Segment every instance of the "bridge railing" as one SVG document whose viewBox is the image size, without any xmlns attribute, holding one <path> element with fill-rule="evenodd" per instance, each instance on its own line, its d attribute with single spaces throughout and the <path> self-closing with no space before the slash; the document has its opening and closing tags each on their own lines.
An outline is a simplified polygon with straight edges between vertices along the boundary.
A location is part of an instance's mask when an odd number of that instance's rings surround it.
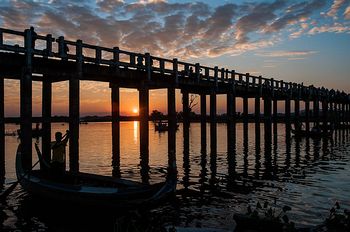
<svg viewBox="0 0 350 232">
<path fill-rule="evenodd" d="M 0 28 L 0 50 L 17 53 L 25 54 L 29 54 L 33 56 L 41 56 L 47 58 L 67 60 L 109 66 L 117 69 L 122 68 L 142 70 L 147 72 L 149 78 L 151 78 L 151 73 L 157 73 L 174 78 L 176 83 L 181 79 L 188 79 L 199 82 L 205 81 L 217 84 L 222 83 L 230 83 L 237 86 L 253 87 L 262 89 L 267 88 L 273 92 L 277 91 L 292 95 L 293 94 L 301 94 L 318 95 L 323 96 L 329 93 L 329 89 L 322 89 L 322 93 L 313 86 L 304 86 L 296 83 L 286 82 L 260 76 L 255 76 L 248 73 L 239 73 L 234 70 L 229 70 L 224 68 L 203 66 L 198 63 L 189 63 L 172 59 L 168 59 L 152 56 L 148 53 L 143 54 L 122 50 L 117 47 L 111 48 L 84 43 L 80 40 L 75 41 L 65 40 L 63 36 L 58 37 L 57 39 L 53 38 L 51 34 L 44 36 L 36 34 L 33 28 L 27 29 L 23 32 Z"/>
</svg>

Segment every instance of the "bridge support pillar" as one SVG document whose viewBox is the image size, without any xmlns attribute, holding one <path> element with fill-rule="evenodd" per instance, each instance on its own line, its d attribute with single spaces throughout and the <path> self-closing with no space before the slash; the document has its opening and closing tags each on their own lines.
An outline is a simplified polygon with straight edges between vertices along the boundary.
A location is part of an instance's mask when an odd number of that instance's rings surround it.
<svg viewBox="0 0 350 232">
<path fill-rule="evenodd" d="M 278 101 L 275 97 L 275 99 L 273 99 L 273 131 L 275 138 L 277 135 L 277 131 L 278 127 L 277 129 L 278 121 Z"/>
<path fill-rule="evenodd" d="M 291 127 L 291 102 L 290 98 L 287 98 L 285 101 L 285 112 L 286 128 L 286 135 L 288 139 L 290 137 Z"/>
<path fill-rule="evenodd" d="M 259 136 L 260 138 L 260 95 L 255 97 L 255 134 L 256 140 Z"/>
<path fill-rule="evenodd" d="M 69 128 L 70 132 L 69 153 L 70 158 L 69 160 L 70 164 L 69 162 L 70 171 L 74 172 L 78 172 L 79 170 L 79 120 L 80 122 L 79 115 L 80 93 L 80 82 L 78 78 L 76 77 L 72 77 L 69 81 Z"/>
<path fill-rule="evenodd" d="M 317 99 L 315 100 L 314 101 L 313 107 L 314 115 L 314 124 L 317 126 L 319 126 L 320 119 L 319 110 L 319 100 Z"/>
<path fill-rule="evenodd" d="M 294 109 L 295 107 L 294 112 L 294 122 L 300 121 L 300 101 L 298 97 L 296 100 L 295 98 L 295 102 Z"/>
<path fill-rule="evenodd" d="M 189 151 L 189 133 L 190 121 L 190 117 L 189 98 L 189 93 L 187 90 L 183 90 L 182 93 L 183 112 L 183 133 L 184 147 L 184 151 Z"/>
<path fill-rule="evenodd" d="M 267 141 L 267 143 L 271 142 L 272 133 L 271 129 L 272 131 L 271 125 L 272 121 L 271 116 L 272 104 L 272 100 L 270 96 L 265 96 L 264 101 L 264 132 L 265 144 Z"/>
<path fill-rule="evenodd" d="M 171 174 L 173 170 L 174 171 L 171 167 L 177 166 L 174 164 L 176 160 L 176 131 L 177 127 L 176 114 L 176 103 L 175 92 L 175 88 L 168 88 L 167 90 L 168 120 L 168 129 L 169 127 L 168 134 L 168 165 L 169 169 L 168 170 L 168 174 Z"/>
<path fill-rule="evenodd" d="M 343 126 L 345 124 L 346 116 L 345 117 L 346 114 L 345 105 L 344 101 L 341 105 L 342 105 L 342 115 L 341 113 L 342 117 L 342 121 L 341 119 Z"/>
<path fill-rule="evenodd" d="M 235 96 L 233 92 L 229 92 L 227 95 L 227 150 L 230 155 L 233 151 L 234 151 L 236 142 L 235 129 L 235 123 L 236 105 L 236 101 Z"/>
<path fill-rule="evenodd" d="M 145 183 L 149 183 L 149 120 L 148 122 L 149 114 L 149 90 L 148 86 L 144 86 L 139 89 L 139 107 L 140 129 L 140 155 L 141 159 L 140 163 L 141 169 L 141 174 L 142 182 Z"/>
<path fill-rule="evenodd" d="M 325 100 L 323 100 L 322 103 L 322 110 L 323 126 L 323 130 L 326 131 L 328 130 L 328 125 L 327 127 L 328 123 L 328 102 Z"/>
<path fill-rule="evenodd" d="M 49 76 L 44 76 L 42 84 L 42 128 L 43 132 L 42 139 L 42 151 L 43 159 L 48 163 L 50 163 L 51 159 L 51 118 L 52 96 L 52 83 Z M 46 168 L 44 167 L 40 167 L 44 169 Z"/>
<path fill-rule="evenodd" d="M 307 98 L 307 100 L 305 100 L 305 127 L 307 132 L 311 131 L 310 130 L 310 102 Z"/>
<path fill-rule="evenodd" d="M 210 140 L 211 154 L 216 154 L 217 150 L 217 134 L 216 115 L 216 94 L 213 90 L 210 95 Z"/>
<path fill-rule="evenodd" d="M 244 138 L 248 137 L 248 103 L 249 105 L 248 101 L 248 97 L 246 96 L 245 96 L 243 98 L 243 132 Z"/>
<path fill-rule="evenodd" d="M 119 86 L 115 86 L 111 84 L 111 99 L 112 121 L 112 172 L 112 176 L 115 177 L 120 177 L 120 91 Z"/>
<path fill-rule="evenodd" d="M 26 28 L 25 33 L 25 47 L 26 51 L 25 56 L 25 66 L 22 72 L 20 82 L 20 114 L 21 146 L 21 150 L 23 157 L 22 161 L 23 163 L 23 168 L 26 170 L 30 170 L 32 165 L 32 49 L 33 45 L 32 40 L 32 31 Z"/>
<path fill-rule="evenodd" d="M 5 174 L 5 129 L 4 110 L 4 78 L 0 76 L 0 188 L 4 182 Z"/>
<path fill-rule="evenodd" d="M 200 102 L 201 120 L 201 153 L 206 153 L 207 140 L 206 129 L 206 94 L 201 94 L 200 97 Z"/>
</svg>

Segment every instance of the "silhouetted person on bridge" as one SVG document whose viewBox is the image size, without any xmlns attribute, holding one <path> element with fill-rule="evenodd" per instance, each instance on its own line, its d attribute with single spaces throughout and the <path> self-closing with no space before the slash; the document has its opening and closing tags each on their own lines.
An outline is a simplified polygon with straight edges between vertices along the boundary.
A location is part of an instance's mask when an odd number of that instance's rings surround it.
<svg viewBox="0 0 350 232">
<path fill-rule="evenodd" d="M 31 34 L 32 38 L 32 45 L 31 46 L 34 51 L 35 48 L 35 42 L 37 38 L 37 34 L 34 30 L 34 27 L 30 27 Z"/>
</svg>

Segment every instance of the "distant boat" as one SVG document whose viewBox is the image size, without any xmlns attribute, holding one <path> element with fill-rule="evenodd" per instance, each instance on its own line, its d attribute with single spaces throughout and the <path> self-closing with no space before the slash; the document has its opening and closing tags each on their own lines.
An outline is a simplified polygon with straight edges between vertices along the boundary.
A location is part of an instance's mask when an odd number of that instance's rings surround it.
<svg viewBox="0 0 350 232">
<path fill-rule="evenodd" d="M 19 145 L 16 156 L 16 171 L 17 177 L 23 189 L 30 193 L 43 199 L 47 199 L 53 202 L 60 202 L 69 205 L 75 205 L 80 207 L 115 208 L 134 208 L 144 206 L 150 206 L 164 199 L 171 194 L 175 192 L 176 188 L 176 178 L 170 178 L 164 182 L 150 185 L 128 180 L 86 173 L 76 173 L 66 172 L 59 181 L 54 180 L 43 173 L 39 170 L 32 170 L 29 175 L 23 168 L 22 163 L 22 157 L 21 150 Z M 39 157 L 40 161 L 43 159 Z"/>
<path fill-rule="evenodd" d="M 155 124 L 155 131 L 161 132 L 164 131 L 168 131 L 169 129 L 168 123 L 160 122 L 159 122 Z M 179 126 L 179 124 L 176 125 L 176 130 L 178 130 Z"/>
<path fill-rule="evenodd" d="M 5 134 L 5 136 L 17 136 L 18 135 L 17 131 L 6 131 Z"/>
</svg>

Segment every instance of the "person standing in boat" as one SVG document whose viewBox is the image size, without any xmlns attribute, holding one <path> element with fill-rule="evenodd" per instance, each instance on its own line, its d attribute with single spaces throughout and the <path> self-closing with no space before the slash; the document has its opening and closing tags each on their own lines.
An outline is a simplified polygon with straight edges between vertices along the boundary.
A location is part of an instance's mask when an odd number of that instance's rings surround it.
<svg viewBox="0 0 350 232">
<path fill-rule="evenodd" d="M 63 137 L 61 132 L 56 132 L 55 135 L 55 141 L 51 142 L 52 156 L 51 165 L 51 169 L 54 176 L 58 177 L 64 174 L 65 169 L 66 151 L 67 142 L 68 142 L 70 136 L 69 129 L 68 131 L 67 129 L 65 137 L 64 135 Z"/>
</svg>

